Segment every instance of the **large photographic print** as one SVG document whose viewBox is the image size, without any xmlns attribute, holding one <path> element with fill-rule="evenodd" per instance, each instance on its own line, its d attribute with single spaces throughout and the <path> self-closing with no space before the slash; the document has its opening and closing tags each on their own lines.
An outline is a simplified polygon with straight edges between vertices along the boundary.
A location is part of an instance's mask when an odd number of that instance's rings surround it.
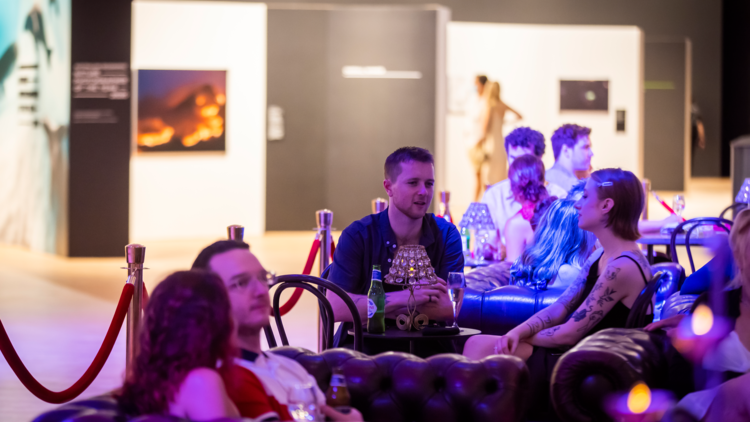
<svg viewBox="0 0 750 422">
<path fill-rule="evenodd" d="M 225 139 L 226 71 L 168 70 L 138 70 L 138 107 L 137 148 L 139 153 L 186 151 L 225 151 Z"/>
</svg>

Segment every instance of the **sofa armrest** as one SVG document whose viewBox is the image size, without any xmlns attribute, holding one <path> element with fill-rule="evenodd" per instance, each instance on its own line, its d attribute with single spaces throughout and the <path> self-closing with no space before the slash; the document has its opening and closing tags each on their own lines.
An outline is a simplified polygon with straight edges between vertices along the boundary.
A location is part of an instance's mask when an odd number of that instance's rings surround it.
<svg viewBox="0 0 750 422">
<path fill-rule="evenodd" d="M 666 357 L 668 341 L 665 335 L 645 332 L 639 329 L 627 329 L 613 328 L 603 330 L 584 339 L 560 358 L 553 371 L 551 383 L 551 401 L 558 415 L 563 421 L 578 421 L 582 422 L 608 420 L 603 408 L 603 400 L 611 393 L 628 390 L 637 382 L 642 381 L 653 388 L 666 388 L 669 377 L 669 368 Z"/>
</svg>

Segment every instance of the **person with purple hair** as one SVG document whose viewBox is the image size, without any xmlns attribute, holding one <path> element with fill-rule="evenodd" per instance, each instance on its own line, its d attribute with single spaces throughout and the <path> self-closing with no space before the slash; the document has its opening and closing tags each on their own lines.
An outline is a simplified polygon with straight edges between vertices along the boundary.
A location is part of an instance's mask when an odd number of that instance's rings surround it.
<svg viewBox="0 0 750 422">
<path fill-rule="evenodd" d="M 523 207 L 512 190 L 510 179 L 505 179 L 491 186 L 483 195 L 481 201 L 489 206 L 491 216 L 498 231 L 495 243 L 499 250 L 505 244 L 505 240 L 502 234 L 508 220 L 519 213 Z M 505 137 L 505 148 L 509 166 L 519 157 L 529 154 L 541 159 L 545 150 L 545 139 L 543 134 L 528 127 L 520 127 L 515 129 Z M 551 183 L 546 185 L 547 194 L 561 198 L 567 196 L 567 191 Z"/>
</svg>

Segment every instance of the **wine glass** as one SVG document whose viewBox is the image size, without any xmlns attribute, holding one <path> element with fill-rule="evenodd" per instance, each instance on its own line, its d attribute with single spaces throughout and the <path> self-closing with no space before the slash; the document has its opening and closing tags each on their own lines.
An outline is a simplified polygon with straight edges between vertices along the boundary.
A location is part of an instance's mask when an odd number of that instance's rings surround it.
<svg viewBox="0 0 750 422">
<path fill-rule="evenodd" d="M 675 213 L 678 217 L 682 217 L 682 213 L 685 207 L 685 199 L 683 195 L 676 194 L 673 198 L 672 207 Z"/>
<path fill-rule="evenodd" d="M 292 387 L 288 393 L 288 406 L 289 412 L 295 421 L 313 421 L 320 420 L 319 415 L 319 411 L 315 389 L 311 384 L 297 384 Z"/>
<path fill-rule="evenodd" d="M 460 311 L 460 310 L 464 295 L 464 291 L 466 287 L 466 283 L 464 275 L 462 272 L 449 272 L 447 282 L 449 295 L 452 302 L 454 319 L 452 327 L 458 327 L 457 322 L 457 317 Z"/>
</svg>

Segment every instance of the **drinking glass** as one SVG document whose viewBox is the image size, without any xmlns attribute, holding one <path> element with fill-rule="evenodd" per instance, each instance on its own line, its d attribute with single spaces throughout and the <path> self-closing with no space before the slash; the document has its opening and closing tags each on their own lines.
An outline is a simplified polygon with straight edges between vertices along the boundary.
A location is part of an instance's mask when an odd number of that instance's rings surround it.
<svg viewBox="0 0 750 422">
<path fill-rule="evenodd" d="M 460 310 L 464 295 L 464 291 L 466 287 L 466 283 L 464 275 L 462 272 L 450 272 L 448 276 L 447 284 L 449 296 L 452 302 L 454 319 L 452 327 L 458 327 L 457 322 L 457 317 L 460 311 Z"/>
<path fill-rule="evenodd" d="M 288 406 L 289 412 L 295 421 L 315 421 L 320 420 L 319 415 L 319 410 L 314 387 L 310 384 L 299 384 L 292 387 L 288 394 Z"/>
<path fill-rule="evenodd" d="M 685 207 L 685 199 L 683 195 L 674 195 L 673 200 L 672 207 L 674 211 L 677 216 L 682 217 L 682 213 Z"/>
</svg>

